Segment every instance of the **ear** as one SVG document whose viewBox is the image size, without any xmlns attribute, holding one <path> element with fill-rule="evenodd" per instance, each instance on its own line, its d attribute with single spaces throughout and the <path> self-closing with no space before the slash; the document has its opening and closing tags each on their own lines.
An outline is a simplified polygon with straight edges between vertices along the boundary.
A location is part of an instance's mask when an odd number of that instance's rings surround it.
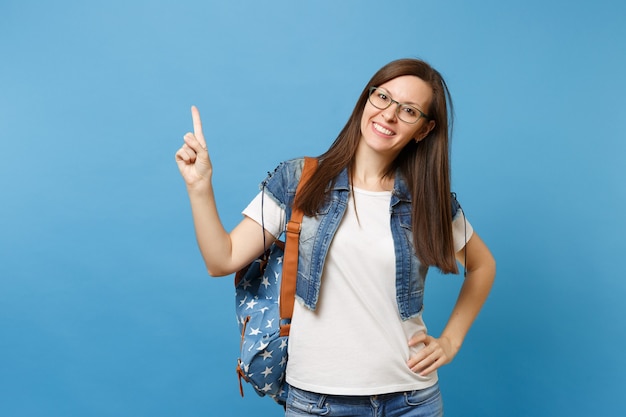
<svg viewBox="0 0 626 417">
<path fill-rule="evenodd" d="M 419 142 L 425 138 L 434 128 L 436 124 L 434 120 L 430 120 L 427 124 L 420 129 L 420 131 L 416 132 L 414 139 L 416 143 Z"/>
</svg>

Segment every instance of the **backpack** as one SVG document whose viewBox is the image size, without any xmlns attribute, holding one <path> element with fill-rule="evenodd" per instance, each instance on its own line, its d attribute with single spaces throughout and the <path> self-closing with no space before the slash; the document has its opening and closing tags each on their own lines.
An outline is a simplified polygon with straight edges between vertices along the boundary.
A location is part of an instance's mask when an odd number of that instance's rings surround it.
<svg viewBox="0 0 626 417">
<path fill-rule="evenodd" d="M 285 373 L 287 362 L 287 350 L 289 331 L 295 296 L 300 226 L 303 214 L 300 210 L 293 209 L 291 218 L 286 224 L 286 243 L 277 239 L 263 255 L 235 274 L 236 301 L 235 305 L 238 324 L 241 335 L 240 354 L 237 365 L 237 373 L 239 378 L 240 394 L 244 397 L 242 379 L 251 384 L 258 395 L 272 397 L 278 404 L 285 405 L 289 386 L 285 382 Z M 305 158 L 304 168 L 296 191 L 296 195 L 315 170 L 318 161 L 313 158 Z"/>
</svg>

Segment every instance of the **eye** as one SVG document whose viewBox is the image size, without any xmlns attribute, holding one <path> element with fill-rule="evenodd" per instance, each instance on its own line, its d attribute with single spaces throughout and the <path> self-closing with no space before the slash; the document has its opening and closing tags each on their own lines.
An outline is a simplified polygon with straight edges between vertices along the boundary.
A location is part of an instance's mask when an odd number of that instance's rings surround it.
<svg viewBox="0 0 626 417">
<path fill-rule="evenodd" d="M 402 111 L 412 116 L 416 116 L 418 115 L 418 111 L 415 109 L 409 106 L 403 106 L 402 109 Z"/>
<path fill-rule="evenodd" d="M 388 96 L 383 92 L 379 91 L 378 93 L 377 91 L 377 96 L 382 100 L 386 101 L 388 100 Z"/>
</svg>

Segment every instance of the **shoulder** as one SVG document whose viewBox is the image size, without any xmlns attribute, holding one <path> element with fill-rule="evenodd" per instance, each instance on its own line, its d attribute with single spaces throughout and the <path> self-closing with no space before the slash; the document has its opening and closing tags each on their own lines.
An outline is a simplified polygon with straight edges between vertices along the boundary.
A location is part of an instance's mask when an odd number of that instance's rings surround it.
<svg viewBox="0 0 626 417">
<path fill-rule="evenodd" d="M 302 171 L 304 163 L 304 157 L 298 157 L 300 158 L 295 158 L 283 161 L 278 166 L 275 170 L 280 170 L 284 171 L 288 174 L 293 176 L 297 176 L 299 177 Z"/>
<path fill-rule="evenodd" d="M 261 189 L 272 197 L 282 208 L 290 207 L 298 185 L 304 163 L 304 158 L 294 158 L 280 163 L 272 172 L 268 172 L 267 176 L 260 185 Z"/>
<path fill-rule="evenodd" d="M 288 186 L 293 183 L 297 184 L 301 175 L 304 163 L 304 158 L 294 158 L 281 162 L 272 172 L 268 172 L 267 177 L 261 185 L 266 186 L 270 183 L 280 181 L 284 186 Z"/>
</svg>

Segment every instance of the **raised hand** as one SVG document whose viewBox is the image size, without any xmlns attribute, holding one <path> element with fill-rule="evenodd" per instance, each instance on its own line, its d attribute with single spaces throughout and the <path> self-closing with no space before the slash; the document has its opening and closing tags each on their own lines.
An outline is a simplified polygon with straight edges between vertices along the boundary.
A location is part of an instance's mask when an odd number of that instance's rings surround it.
<svg viewBox="0 0 626 417">
<path fill-rule="evenodd" d="M 209 185 L 211 181 L 212 171 L 212 165 L 209 156 L 205 139 L 203 133 L 201 119 L 198 109 L 193 105 L 191 109 L 193 125 L 193 133 L 189 132 L 184 135 L 184 143 L 174 156 L 181 174 L 188 186 L 202 186 Z"/>
</svg>

